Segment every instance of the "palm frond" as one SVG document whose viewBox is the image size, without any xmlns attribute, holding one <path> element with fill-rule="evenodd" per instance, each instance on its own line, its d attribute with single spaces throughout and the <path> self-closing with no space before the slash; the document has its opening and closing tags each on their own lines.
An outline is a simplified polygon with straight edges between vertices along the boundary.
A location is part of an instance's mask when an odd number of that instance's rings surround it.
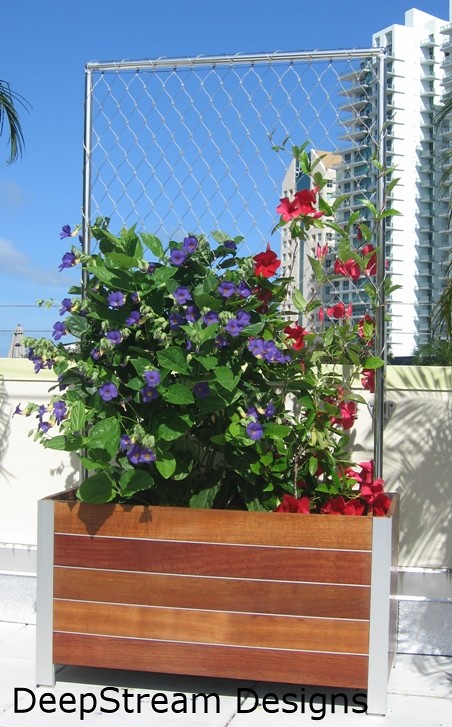
<svg viewBox="0 0 452 727">
<path fill-rule="evenodd" d="M 6 120 L 9 130 L 9 156 L 7 163 L 11 164 L 21 157 L 24 149 L 24 138 L 17 107 L 19 105 L 28 110 L 29 104 L 21 95 L 12 90 L 8 82 L 0 80 L 0 135 L 2 134 Z"/>
</svg>

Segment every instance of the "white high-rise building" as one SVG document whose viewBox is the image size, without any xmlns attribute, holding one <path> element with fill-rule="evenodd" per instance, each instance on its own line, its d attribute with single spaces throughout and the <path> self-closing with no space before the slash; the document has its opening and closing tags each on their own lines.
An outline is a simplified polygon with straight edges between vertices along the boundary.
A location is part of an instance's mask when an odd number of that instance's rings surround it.
<svg viewBox="0 0 452 727">
<path fill-rule="evenodd" d="M 402 214 L 388 219 L 386 226 L 385 245 L 391 283 L 402 287 L 393 292 L 389 300 L 390 321 L 388 328 L 389 351 L 395 357 L 409 357 L 417 345 L 427 341 L 431 331 L 432 310 L 441 290 L 441 277 L 438 273 L 442 242 L 439 238 L 439 205 L 437 192 L 439 135 L 435 126 L 435 111 L 443 93 L 442 43 L 445 21 L 413 8 L 405 13 L 405 25 L 392 25 L 373 34 L 373 46 L 386 48 L 387 55 L 386 99 L 388 118 L 384 136 L 387 167 L 396 167 L 391 177 L 400 179 L 388 202 Z M 349 116 L 347 123 L 351 147 L 341 151 L 345 162 L 338 174 L 338 192 L 351 193 L 349 212 L 366 209 L 359 205 L 364 192 L 376 187 L 376 175 L 363 168 L 373 153 L 369 130 L 375 122 L 377 88 L 368 64 L 363 63 L 358 71 L 343 78 L 350 85 L 343 93 L 347 99 L 340 110 Z"/>
</svg>

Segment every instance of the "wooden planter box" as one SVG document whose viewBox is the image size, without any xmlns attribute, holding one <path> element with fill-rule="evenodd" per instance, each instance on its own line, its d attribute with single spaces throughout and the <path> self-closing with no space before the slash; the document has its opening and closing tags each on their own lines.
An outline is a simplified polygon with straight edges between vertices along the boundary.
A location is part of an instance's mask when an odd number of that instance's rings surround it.
<svg viewBox="0 0 452 727">
<path fill-rule="evenodd" d="M 227 678 L 248 682 L 256 680 L 368 690 L 368 712 L 385 713 L 387 683 L 396 628 L 395 601 L 390 599 L 397 539 L 397 496 L 393 496 L 390 514 L 384 518 L 287 514 L 118 505 L 91 505 L 78 503 L 70 492 L 39 501 L 37 639 L 37 684 L 54 684 L 54 663 Z"/>
</svg>

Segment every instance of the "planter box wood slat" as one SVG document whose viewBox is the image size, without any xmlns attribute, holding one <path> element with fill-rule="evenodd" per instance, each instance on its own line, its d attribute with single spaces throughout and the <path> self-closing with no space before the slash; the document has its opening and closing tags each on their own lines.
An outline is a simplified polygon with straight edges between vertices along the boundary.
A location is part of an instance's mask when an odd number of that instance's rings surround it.
<svg viewBox="0 0 452 727">
<path fill-rule="evenodd" d="M 242 613 L 221 611 L 189 610 L 155 607 L 118 605 L 56 600 L 54 604 L 54 631 L 87 633 L 103 635 L 108 623 L 108 635 L 133 638 L 138 633 L 145 639 L 228 645 L 251 646 L 297 650 L 368 654 L 368 622 L 345 620 Z"/>
<path fill-rule="evenodd" d="M 329 654 L 288 650 L 263 649 L 168 642 L 156 642 L 108 637 L 54 633 L 54 655 L 56 663 L 78 664 L 89 656 L 91 666 L 100 667 L 181 674 L 181 665 L 189 665 L 189 673 L 210 678 L 214 676 L 239 680 L 243 680 L 243 685 L 249 685 L 259 665 L 259 679 L 263 681 L 275 681 L 275 674 L 281 683 L 294 683 L 294 673 L 299 684 L 321 684 L 327 686 L 340 686 L 345 688 L 366 689 L 368 657 L 346 654 Z"/>
<path fill-rule="evenodd" d="M 134 604 L 215 610 L 237 610 L 238 603 L 242 612 L 265 613 L 300 616 L 353 619 L 368 619 L 370 604 L 370 587 L 250 580 L 197 577 L 80 569 L 56 567 L 54 571 L 54 598 L 82 600 L 90 593 L 90 599 L 97 602 L 115 602 L 119 604 Z"/>
<path fill-rule="evenodd" d="M 397 496 L 393 496 L 390 516 L 381 518 L 222 511 L 146 506 L 90 505 L 76 502 L 72 493 L 40 501 L 38 565 L 38 684 L 49 684 L 54 678 L 54 663 L 241 679 L 317 685 L 368 690 L 369 712 L 384 713 L 391 644 L 396 623 L 390 602 L 391 564 L 397 540 L 396 518 Z"/>
<path fill-rule="evenodd" d="M 55 565 L 74 566 L 104 570 L 159 572 L 218 577 L 334 583 L 347 583 L 355 585 L 370 585 L 371 552 L 347 552 L 347 569 L 343 567 L 344 551 L 263 546 L 220 545 L 216 544 L 127 539 L 112 537 L 95 537 L 72 535 L 55 535 Z"/>
</svg>

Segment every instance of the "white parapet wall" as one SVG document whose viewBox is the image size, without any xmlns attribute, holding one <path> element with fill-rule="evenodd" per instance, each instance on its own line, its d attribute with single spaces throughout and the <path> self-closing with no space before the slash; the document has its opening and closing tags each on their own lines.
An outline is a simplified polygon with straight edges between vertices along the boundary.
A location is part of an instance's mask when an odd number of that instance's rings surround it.
<svg viewBox="0 0 452 727">
<path fill-rule="evenodd" d="M 77 484 L 79 477 L 77 458 L 74 454 L 43 449 L 28 433 L 37 428 L 36 416 L 13 416 L 16 407 L 31 402 L 47 405 L 49 398 L 49 388 L 58 383 L 53 373 L 45 370 L 35 375 L 33 364 L 27 360 L 2 358 L 0 362 L 0 574 L 8 575 L 8 590 L 4 593 L 5 581 L 0 581 L 0 601 L 9 614 L 14 612 L 15 607 L 14 590 L 24 587 L 28 595 L 33 585 L 25 580 L 36 573 L 37 516 L 37 501 L 48 494 L 68 488 Z"/>
<path fill-rule="evenodd" d="M 392 403 L 392 414 L 384 430 L 384 474 L 387 490 L 400 493 L 400 533 L 399 564 L 405 571 L 402 584 L 407 584 L 407 611 L 413 612 L 415 605 L 421 610 L 421 599 L 437 596 L 438 619 L 443 622 L 445 610 L 438 602 L 449 604 L 447 613 L 451 613 L 452 601 L 450 573 L 452 568 L 452 488 L 451 465 L 452 437 L 452 368 L 430 367 L 388 366 L 386 400 Z M 78 458 L 75 454 L 46 450 L 27 435 L 29 431 L 36 428 L 36 417 L 12 416 L 17 406 L 31 401 L 44 404 L 48 402 L 50 387 L 56 384 L 55 376 L 47 370 L 35 375 L 32 363 L 26 360 L 0 359 L 0 620 L 33 621 L 37 531 L 37 502 L 41 497 L 75 486 L 79 480 Z M 373 451 L 372 417 L 367 406 L 360 403 L 357 425 L 351 430 L 353 457 L 358 462 L 371 459 Z M 371 402 L 372 396 L 360 389 L 359 393 Z"/>
</svg>

